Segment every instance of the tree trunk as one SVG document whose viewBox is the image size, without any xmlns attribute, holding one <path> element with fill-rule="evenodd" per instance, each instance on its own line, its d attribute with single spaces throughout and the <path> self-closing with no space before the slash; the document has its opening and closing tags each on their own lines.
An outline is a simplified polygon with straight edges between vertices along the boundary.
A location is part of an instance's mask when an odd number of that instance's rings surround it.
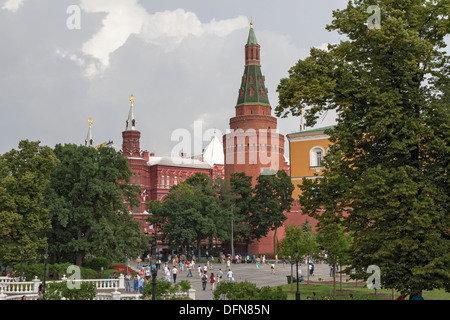
<svg viewBox="0 0 450 320">
<path fill-rule="evenodd" d="M 274 235 L 273 239 L 274 243 L 274 254 L 275 256 L 277 252 L 276 243 L 277 229 L 274 230 Z"/>
<path fill-rule="evenodd" d="M 78 251 L 76 254 L 76 264 L 79 268 L 80 267 L 82 266 L 82 262 L 84 255 L 84 251 Z"/>
<path fill-rule="evenodd" d="M 198 253 L 198 263 L 200 263 L 201 257 L 201 239 L 197 239 L 197 243 L 198 249 L 197 247 Z"/>
<path fill-rule="evenodd" d="M 333 264 L 333 295 L 335 298 L 336 294 L 336 264 Z"/>
<path fill-rule="evenodd" d="M 310 267 L 310 265 L 309 256 L 307 256 L 307 267 L 308 265 L 307 270 L 307 283 L 309 284 Z"/>
<path fill-rule="evenodd" d="M 294 283 L 293 278 L 293 266 L 292 261 L 290 261 L 291 271 L 291 291 L 293 291 L 293 281 Z M 298 278 L 298 275 L 297 276 Z"/>
</svg>

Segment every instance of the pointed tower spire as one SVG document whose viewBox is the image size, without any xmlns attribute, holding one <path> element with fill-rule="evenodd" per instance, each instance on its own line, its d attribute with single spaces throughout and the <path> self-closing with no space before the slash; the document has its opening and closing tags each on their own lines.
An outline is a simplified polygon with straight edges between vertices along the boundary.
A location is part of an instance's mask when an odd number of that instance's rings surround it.
<svg viewBox="0 0 450 320">
<path fill-rule="evenodd" d="M 260 62 L 260 46 L 257 42 L 253 26 L 251 22 L 247 44 L 245 46 L 245 68 L 238 96 L 237 106 L 248 104 L 259 104 L 267 106 L 270 106 L 268 95 L 268 91 L 265 85 L 265 78 L 262 74 Z"/>
<path fill-rule="evenodd" d="M 122 133 L 123 142 L 122 145 L 122 150 L 123 154 L 127 157 L 141 157 L 142 151 L 140 148 L 140 137 L 141 133 L 136 129 L 136 121 L 134 115 L 134 99 L 135 99 L 133 95 L 130 95 L 130 101 L 131 103 L 128 118 L 126 122 L 126 129 Z"/>
<path fill-rule="evenodd" d="M 250 29 L 248 38 L 247 45 L 258 45 L 255 34 L 253 27 L 253 23 L 251 21 L 250 25 Z"/>
<path fill-rule="evenodd" d="M 250 28 L 247 43 L 245 47 L 245 65 L 260 65 L 260 47 L 257 41 L 253 26 L 253 25 L 252 21 L 250 24 Z"/>
<path fill-rule="evenodd" d="M 134 109 L 134 98 L 133 93 L 130 97 L 130 101 L 131 103 L 128 118 L 126 122 L 126 129 L 127 131 L 131 131 L 136 130 L 135 125 Z"/>
<path fill-rule="evenodd" d="M 89 118 L 88 123 L 89 123 L 89 127 L 87 136 L 85 140 L 85 146 L 93 147 L 92 129 L 92 125 L 93 121 L 92 118 Z"/>
</svg>

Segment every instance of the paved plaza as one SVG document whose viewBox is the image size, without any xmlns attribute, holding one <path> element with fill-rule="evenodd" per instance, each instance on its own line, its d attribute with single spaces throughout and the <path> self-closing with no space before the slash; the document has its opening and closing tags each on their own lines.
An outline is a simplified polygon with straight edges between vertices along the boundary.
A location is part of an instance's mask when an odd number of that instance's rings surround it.
<svg viewBox="0 0 450 320">
<path fill-rule="evenodd" d="M 245 263 L 231 264 L 231 269 L 236 282 L 247 281 L 254 283 L 259 287 L 270 286 L 272 287 L 287 284 L 287 276 L 291 274 L 291 268 L 290 264 L 284 264 L 280 261 L 275 266 L 275 271 L 273 275 L 270 264 L 260 265 L 259 270 L 254 263 L 249 264 Z M 192 272 L 193 277 L 187 277 L 187 270 L 178 273 L 177 282 L 184 280 L 188 280 L 196 291 L 196 300 L 213 300 L 213 292 L 209 280 L 205 290 L 202 289 L 202 283 L 197 271 L 198 263 L 196 263 L 195 268 Z M 322 263 L 318 263 L 314 265 L 314 275 L 309 278 L 310 281 L 316 281 L 320 278 L 324 281 L 332 281 L 333 278 L 330 275 L 330 268 L 328 264 Z M 216 276 L 219 269 L 223 270 L 223 280 L 227 280 L 227 265 L 225 264 L 214 264 L 208 271 L 208 280 L 212 271 Z M 308 265 L 304 264 L 298 265 L 305 282 L 307 279 L 307 274 Z M 137 269 L 136 263 L 131 262 L 130 266 L 135 270 Z M 158 271 L 158 277 L 163 277 L 162 269 Z M 343 282 L 350 277 L 346 275 L 343 275 Z M 294 263 L 293 268 L 293 276 L 296 272 L 296 267 Z M 169 268 L 172 269 L 172 263 L 169 263 Z M 338 282 L 339 280 L 339 275 L 335 275 Z M 204 263 L 201 264 L 203 268 Z M 173 277 L 171 279 L 173 284 Z M 295 282 L 294 289 L 295 291 Z"/>
</svg>

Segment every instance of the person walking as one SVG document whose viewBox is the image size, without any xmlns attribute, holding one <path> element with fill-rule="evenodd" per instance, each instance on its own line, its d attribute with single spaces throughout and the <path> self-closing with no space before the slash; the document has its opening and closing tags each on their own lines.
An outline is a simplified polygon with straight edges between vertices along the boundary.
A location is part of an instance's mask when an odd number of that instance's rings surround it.
<svg viewBox="0 0 450 320">
<path fill-rule="evenodd" d="M 208 279 L 207 274 L 205 271 L 202 276 L 202 289 L 205 290 L 206 288 L 207 281 Z"/>
<path fill-rule="evenodd" d="M 38 294 L 40 299 L 42 299 L 44 294 L 44 284 L 42 281 L 38 288 Z"/>
<path fill-rule="evenodd" d="M 227 273 L 228 280 L 230 281 L 234 281 L 233 273 L 230 268 Z"/>
<path fill-rule="evenodd" d="M 211 290 L 214 291 L 216 279 L 213 272 L 212 274 L 211 272 L 210 278 Z"/>
<path fill-rule="evenodd" d="M 190 262 L 187 267 L 188 273 L 187 272 L 187 277 L 191 276 L 192 278 L 192 265 Z"/>
<path fill-rule="evenodd" d="M 314 265 L 311 263 L 309 266 L 309 270 L 310 276 L 314 276 Z"/>
<path fill-rule="evenodd" d="M 172 270 L 172 272 L 174 284 L 176 283 L 177 273 L 178 271 L 176 266 L 174 266 Z"/>
<path fill-rule="evenodd" d="M 223 273 L 220 267 L 219 270 L 217 274 L 217 282 L 220 283 L 221 278 L 222 280 Z"/>
<path fill-rule="evenodd" d="M 275 274 L 275 266 L 273 262 L 271 265 L 271 273 L 274 274 Z"/>
<path fill-rule="evenodd" d="M 126 285 L 126 292 L 131 292 L 131 277 L 130 273 L 127 273 L 126 277 L 125 275 Z"/>
<path fill-rule="evenodd" d="M 136 294 L 138 293 L 138 284 L 139 280 L 138 275 L 135 275 L 134 280 L 133 293 Z"/>
<path fill-rule="evenodd" d="M 138 286 L 139 293 L 141 294 L 143 293 L 144 281 L 144 277 L 142 276 L 139 281 Z"/>
<path fill-rule="evenodd" d="M 165 270 L 165 274 L 166 280 L 168 282 L 172 281 L 170 279 L 170 271 L 168 267 L 169 266 L 166 266 Z"/>
</svg>

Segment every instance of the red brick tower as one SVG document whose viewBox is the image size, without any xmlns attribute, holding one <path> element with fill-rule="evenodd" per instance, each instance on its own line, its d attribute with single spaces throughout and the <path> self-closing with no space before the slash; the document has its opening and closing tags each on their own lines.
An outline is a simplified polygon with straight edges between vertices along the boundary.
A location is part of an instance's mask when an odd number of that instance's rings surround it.
<svg viewBox="0 0 450 320">
<path fill-rule="evenodd" d="M 123 142 L 121 151 L 128 160 L 128 163 L 132 173 L 130 184 L 135 184 L 140 186 L 142 191 L 140 198 L 141 203 L 139 207 L 131 209 L 135 213 L 141 213 L 145 211 L 146 207 L 146 203 L 148 200 L 148 190 L 150 190 L 150 177 L 147 164 L 149 160 L 149 152 L 141 150 L 140 145 L 140 139 L 141 133 L 136 128 L 136 121 L 134 115 L 134 97 L 132 94 L 130 98 L 131 104 L 128 117 L 126 124 L 126 129 L 122 133 Z"/>
<path fill-rule="evenodd" d="M 277 126 L 277 119 L 271 115 L 271 108 L 267 94 L 267 90 L 264 83 L 265 79 L 261 72 L 260 57 L 260 46 L 257 42 L 252 23 L 251 24 L 247 43 L 245 47 L 245 68 L 241 83 L 236 108 L 236 116 L 230 119 L 230 130 L 223 136 L 223 141 L 225 160 L 225 179 L 230 179 L 231 174 L 241 172 L 253 177 L 253 184 L 256 184 L 256 178 L 261 174 L 270 174 L 284 168 L 285 161 L 284 154 L 284 136 L 278 133 Z"/>
</svg>

